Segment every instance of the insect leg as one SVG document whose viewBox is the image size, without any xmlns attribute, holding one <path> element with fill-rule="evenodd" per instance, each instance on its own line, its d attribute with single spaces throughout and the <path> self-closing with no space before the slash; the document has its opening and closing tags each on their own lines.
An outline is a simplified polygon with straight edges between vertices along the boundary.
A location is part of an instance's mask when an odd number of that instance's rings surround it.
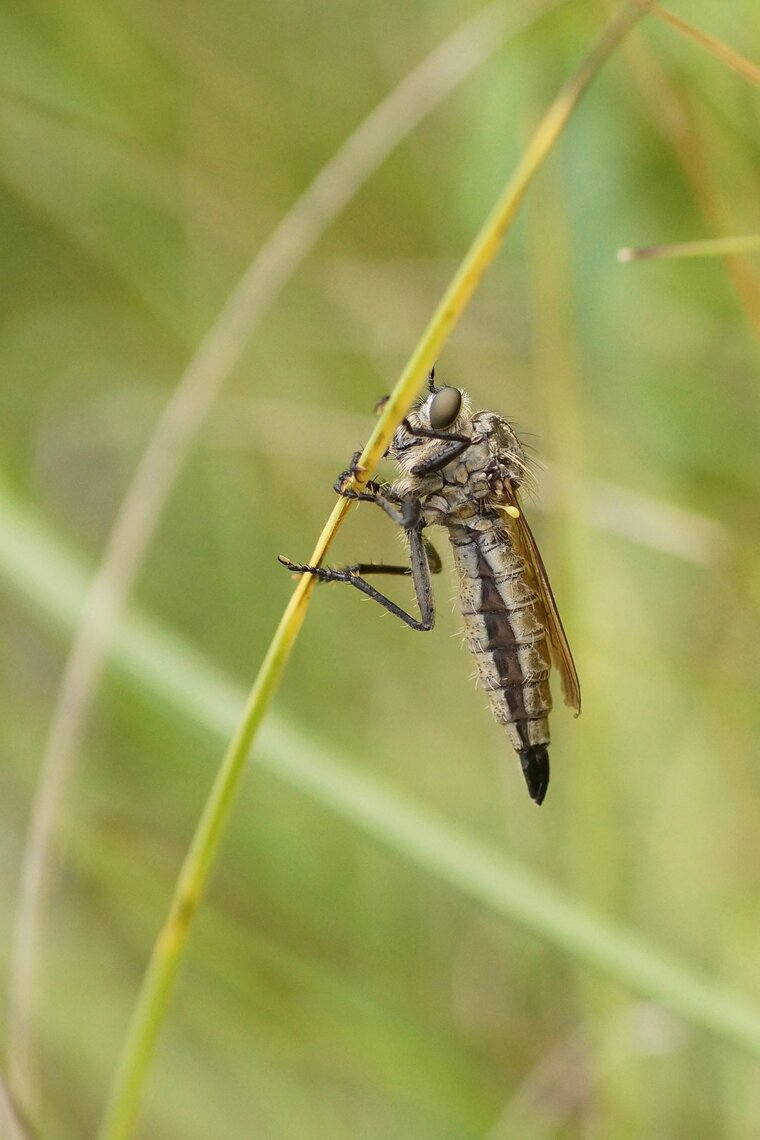
<svg viewBox="0 0 760 1140">
<path fill-rule="evenodd" d="M 381 495 L 387 500 L 396 503 L 401 502 L 400 498 L 391 493 L 389 484 L 371 480 L 365 482 L 363 492 L 357 492 L 346 485 L 356 474 L 357 468 L 351 467 L 340 473 L 333 486 L 336 492 L 346 498 L 355 498 L 367 501 L 366 496 L 369 496 L 369 501 L 374 501 L 374 496 Z"/>
<path fill-rule="evenodd" d="M 384 567 L 373 564 L 360 564 L 340 569 L 295 564 L 283 556 L 279 556 L 279 561 L 293 573 L 309 573 L 322 582 L 340 582 L 350 584 L 391 612 L 411 628 L 420 631 L 427 631 L 433 629 L 435 612 L 427 549 L 431 549 L 422 537 L 420 527 L 408 530 L 411 561 L 410 567 Z M 411 574 L 421 617 L 416 618 L 388 598 L 359 575 L 361 571 Z M 440 570 L 440 561 L 435 551 L 434 572 Z"/>
<path fill-rule="evenodd" d="M 422 541 L 427 557 L 428 567 L 431 574 L 439 574 L 442 570 L 442 561 L 437 551 L 431 542 L 423 534 Z"/>
<path fill-rule="evenodd" d="M 409 531 L 417 527 L 420 519 L 421 510 L 419 499 L 414 496 L 400 497 L 392 494 L 389 488 L 376 483 L 367 483 L 369 490 L 356 491 L 346 486 L 341 475 L 335 485 L 335 490 L 346 499 L 373 503 L 381 507 L 394 523 Z"/>
<path fill-rule="evenodd" d="M 369 562 L 370 563 L 356 563 L 340 569 L 356 575 L 365 576 L 371 574 L 381 574 L 397 576 L 412 576 L 413 572 L 411 566 Z M 442 561 L 436 550 L 430 541 L 423 536 L 422 541 L 427 557 L 428 567 L 430 574 L 439 574 L 442 570 Z"/>
<path fill-rule="evenodd" d="M 402 421 L 404 429 L 411 435 L 417 437 L 428 438 L 446 442 L 447 441 L 468 444 L 472 442 L 471 438 L 458 433 L 454 433 L 413 426 L 407 418 Z"/>
<path fill-rule="evenodd" d="M 472 441 L 469 437 L 448 433 L 428 431 L 427 429 L 413 429 L 410 425 L 409 429 L 412 434 L 438 440 L 450 445 L 440 450 L 435 459 L 421 463 L 411 468 L 411 474 L 422 476 L 432 474 L 442 469 L 467 450 Z M 340 474 L 333 488 L 345 497 L 358 499 L 362 501 L 378 501 L 378 496 L 383 498 L 388 502 L 402 502 L 389 493 L 388 489 L 379 483 L 372 481 L 365 483 L 365 492 L 355 492 L 345 486 L 348 480 L 356 474 L 356 465 L 353 466 Z"/>
<path fill-rule="evenodd" d="M 411 474 L 418 476 L 425 476 L 441 470 L 460 455 L 464 453 L 471 444 L 471 440 L 462 438 L 457 441 L 455 436 L 455 441 L 448 447 L 441 450 L 435 459 L 421 463 L 411 468 Z"/>
</svg>

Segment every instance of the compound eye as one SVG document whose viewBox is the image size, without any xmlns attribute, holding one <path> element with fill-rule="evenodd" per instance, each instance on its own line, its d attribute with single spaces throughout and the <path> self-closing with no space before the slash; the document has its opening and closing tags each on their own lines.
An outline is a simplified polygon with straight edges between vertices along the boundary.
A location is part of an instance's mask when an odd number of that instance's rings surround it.
<svg viewBox="0 0 760 1140">
<path fill-rule="evenodd" d="M 429 416 L 431 428 L 436 431 L 444 430 L 453 424 L 460 412 L 462 401 L 462 392 L 454 387 L 442 387 L 433 396 L 429 409 Z"/>
</svg>

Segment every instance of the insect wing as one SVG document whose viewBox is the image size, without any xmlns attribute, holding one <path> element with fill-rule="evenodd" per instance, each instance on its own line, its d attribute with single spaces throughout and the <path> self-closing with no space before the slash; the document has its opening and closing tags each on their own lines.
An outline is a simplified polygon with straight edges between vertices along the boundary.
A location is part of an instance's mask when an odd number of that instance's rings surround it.
<svg viewBox="0 0 760 1140">
<path fill-rule="evenodd" d="M 530 574 L 533 578 L 545 610 L 552 659 L 560 674 L 565 703 L 574 709 L 577 715 L 581 710 L 581 700 L 580 685 L 572 655 L 542 558 L 533 535 L 514 494 L 507 491 L 505 497 L 519 512 L 518 516 L 510 520 L 510 529 L 519 552 L 523 558 Z"/>
</svg>

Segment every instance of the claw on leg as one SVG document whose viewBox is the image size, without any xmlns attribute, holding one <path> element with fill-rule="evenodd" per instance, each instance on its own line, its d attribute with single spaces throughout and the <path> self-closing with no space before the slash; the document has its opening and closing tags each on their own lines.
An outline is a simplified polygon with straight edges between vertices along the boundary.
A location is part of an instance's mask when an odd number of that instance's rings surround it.
<svg viewBox="0 0 760 1140">
<path fill-rule="evenodd" d="M 277 557 L 278 561 L 287 569 L 289 570 L 294 577 L 305 572 L 307 568 L 303 565 L 299 565 L 294 563 L 284 555 L 280 554 Z"/>
<path fill-rule="evenodd" d="M 334 490 L 339 494 L 347 498 L 354 498 L 356 493 L 352 489 L 346 486 L 349 482 L 367 471 L 367 468 L 359 463 L 361 455 L 361 451 L 356 451 L 352 457 L 351 462 L 348 468 L 340 473 L 334 485 Z"/>
<path fill-rule="evenodd" d="M 367 468 L 359 463 L 361 455 L 361 450 L 357 450 L 353 455 L 348 471 L 350 474 L 355 475 L 365 472 Z"/>
<path fill-rule="evenodd" d="M 293 562 L 284 555 L 277 555 L 278 561 L 296 577 L 305 574 L 311 574 L 319 578 L 324 572 L 321 567 L 313 566 L 306 564 L 297 564 Z"/>
<path fill-rule="evenodd" d="M 353 498 L 357 493 L 348 485 L 353 478 L 354 473 L 349 468 L 339 474 L 334 484 L 334 490 L 340 495 L 346 498 Z"/>
<path fill-rule="evenodd" d="M 314 566 L 306 564 L 296 564 L 283 555 L 278 555 L 278 561 L 289 570 L 294 577 L 306 574 L 312 575 L 318 582 L 349 581 L 354 576 L 355 568 L 349 567 L 340 570 L 319 566 Z"/>
</svg>

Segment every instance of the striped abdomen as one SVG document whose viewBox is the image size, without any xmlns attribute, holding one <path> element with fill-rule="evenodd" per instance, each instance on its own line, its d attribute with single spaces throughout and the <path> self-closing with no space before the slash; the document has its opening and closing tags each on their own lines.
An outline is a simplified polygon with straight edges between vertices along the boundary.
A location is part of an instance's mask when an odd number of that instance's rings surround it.
<svg viewBox="0 0 760 1140">
<path fill-rule="evenodd" d="M 467 642 L 475 659 L 479 683 L 487 693 L 495 720 L 505 726 L 513 746 L 520 757 L 530 796 L 538 803 L 542 803 L 549 780 L 548 744 L 550 739 L 547 717 L 552 705 L 548 681 L 550 662 L 545 629 L 541 621 L 539 599 L 526 580 L 524 562 L 514 550 L 507 535 L 496 525 L 482 532 L 457 527 L 449 532 L 460 582 L 460 600 Z"/>
</svg>

